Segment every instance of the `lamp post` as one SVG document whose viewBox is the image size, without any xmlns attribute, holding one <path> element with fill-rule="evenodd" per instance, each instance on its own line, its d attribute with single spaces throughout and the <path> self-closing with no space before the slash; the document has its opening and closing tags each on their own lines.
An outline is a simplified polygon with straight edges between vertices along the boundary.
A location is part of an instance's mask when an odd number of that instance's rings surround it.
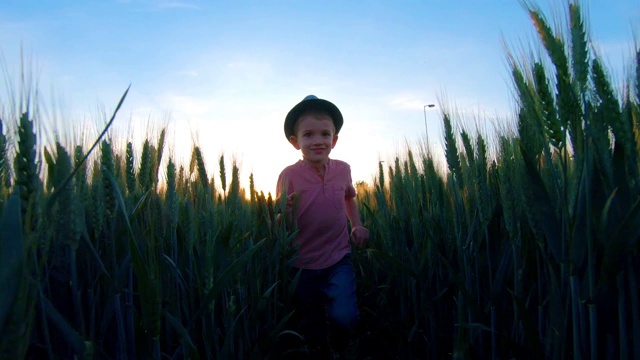
<svg viewBox="0 0 640 360">
<path fill-rule="evenodd" d="M 435 106 L 435 104 L 427 104 L 423 106 L 424 115 L 425 129 L 425 134 L 427 131 L 427 123 L 426 110 L 427 106 L 429 108 L 434 108 Z M 428 137 L 428 134 L 427 135 Z"/>
</svg>

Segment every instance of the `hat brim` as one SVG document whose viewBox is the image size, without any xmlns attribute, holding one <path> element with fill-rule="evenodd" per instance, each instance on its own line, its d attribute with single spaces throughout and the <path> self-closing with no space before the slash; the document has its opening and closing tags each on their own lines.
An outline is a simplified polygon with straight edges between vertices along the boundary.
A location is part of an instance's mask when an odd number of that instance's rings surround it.
<svg viewBox="0 0 640 360">
<path fill-rule="evenodd" d="M 335 133 L 338 134 L 343 124 L 343 117 L 338 107 L 329 101 L 322 99 L 316 99 L 303 100 L 292 108 L 287 115 L 285 119 L 284 128 L 285 135 L 288 141 L 291 136 L 295 135 L 294 132 L 295 123 L 303 112 L 313 109 L 326 112 L 332 119 L 336 130 Z"/>
</svg>

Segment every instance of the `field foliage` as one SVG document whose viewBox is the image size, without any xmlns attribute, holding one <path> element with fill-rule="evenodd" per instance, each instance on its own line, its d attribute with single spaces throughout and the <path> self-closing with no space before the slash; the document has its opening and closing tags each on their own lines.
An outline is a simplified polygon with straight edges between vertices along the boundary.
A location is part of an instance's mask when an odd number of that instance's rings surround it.
<svg viewBox="0 0 640 360">
<path fill-rule="evenodd" d="M 442 114 L 447 172 L 438 172 L 432 154 L 408 150 L 389 165 L 380 164 L 374 183 L 358 185 L 358 200 L 363 221 L 372 234 L 367 248 L 353 250 L 362 320 L 357 338 L 360 358 L 537 358 L 565 359 L 640 358 L 639 246 L 640 230 L 640 51 L 636 45 L 632 69 L 622 85 L 613 83 L 601 58 L 590 43 L 579 4 L 569 3 L 565 31 L 557 33 L 535 6 L 526 7 L 541 41 L 541 55 L 521 58 L 508 54 L 517 108 L 517 132 L 492 134 L 490 142 L 482 133 L 456 128 L 449 113 Z M 41 146 L 34 122 L 47 121 L 32 113 L 33 103 L 26 100 L 17 113 L 0 120 L 0 352 L 2 359 L 43 358 L 150 358 L 259 359 L 303 356 L 291 310 L 291 295 L 298 278 L 288 272 L 287 261 L 295 253 L 290 245 L 293 234 L 276 225 L 273 217 L 283 207 L 268 195 L 254 190 L 252 175 L 249 189 L 240 189 L 239 168 L 220 159 L 220 174 L 208 174 L 200 148 L 194 144 L 190 165 L 180 166 L 165 154 L 165 132 L 147 140 L 137 155 L 131 141 L 118 148 L 105 134 L 126 97 L 125 91 L 106 128 L 92 147 Z"/>
</svg>

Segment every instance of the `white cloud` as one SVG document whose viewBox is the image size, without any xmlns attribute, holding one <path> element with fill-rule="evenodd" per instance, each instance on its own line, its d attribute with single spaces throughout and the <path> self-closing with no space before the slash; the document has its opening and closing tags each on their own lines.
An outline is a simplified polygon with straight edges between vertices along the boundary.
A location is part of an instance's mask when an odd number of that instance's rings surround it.
<svg viewBox="0 0 640 360">
<path fill-rule="evenodd" d="M 156 3 L 156 7 L 160 9 L 185 9 L 198 10 L 201 8 L 200 7 L 192 3 L 184 1 L 166 1 L 162 0 L 164 1 L 159 1 Z"/>
<path fill-rule="evenodd" d="M 172 93 L 168 93 L 161 96 L 161 101 L 168 109 L 177 114 L 184 115 L 188 117 L 204 115 L 211 112 L 214 108 L 212 100 L 200 97 L 192 97 L 184 95 Z"/>
<path fill-rule="evenodd" d="M 400 95 L 392 96 L 389 101 L 389 103 L 393 108 L 409 110 L 422 110 L 425 105 L 434 103 L 426 101 L 424 96 L 413 94 L 402 94 Z"/>
<path fill-rule="evenodd" d="M 274 72 L 273 68 L 270 63 L 263 62 L 241 61 L 234 61 L 236 62 L 231 62 L 226 65 L 228 72 L 227 76 L 234 78 L 240 77 L 244 80 L 248 80 L 252 82 L 261 83 L 273 76 Z"/>
<path fill-rule="evenodd" d="M 191 78 L 195 78 L 199 77 L 200 73 L 197 70 L 191 69 L 187 70 L 184 70 L 176 72 L 177 75 L 186 77 Z"/>
</svg>

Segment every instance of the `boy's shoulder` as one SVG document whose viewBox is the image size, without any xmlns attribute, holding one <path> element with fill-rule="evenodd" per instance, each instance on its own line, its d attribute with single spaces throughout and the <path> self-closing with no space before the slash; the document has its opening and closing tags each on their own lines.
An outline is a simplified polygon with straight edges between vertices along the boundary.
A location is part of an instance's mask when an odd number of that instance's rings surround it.
<svg viewBox="0 0 640 360">
<path fill-rule="evenodd" d="M 300 161 L 297 162 L 287 166 L 280 172 L 279 177 L 279 181 L 289 181 L 286 179 L 296 178 L 300 176 L 302 172 L 301 170 Z"/>
<path fill-rule="evenodd" d="M 300 161 L 297 162 L 292 164 L 285 167 L 281 172 L 281 174 L 290 173 L 288 172 L 294 171 L 299 167 L 300 163 Z"/>
</svg>

